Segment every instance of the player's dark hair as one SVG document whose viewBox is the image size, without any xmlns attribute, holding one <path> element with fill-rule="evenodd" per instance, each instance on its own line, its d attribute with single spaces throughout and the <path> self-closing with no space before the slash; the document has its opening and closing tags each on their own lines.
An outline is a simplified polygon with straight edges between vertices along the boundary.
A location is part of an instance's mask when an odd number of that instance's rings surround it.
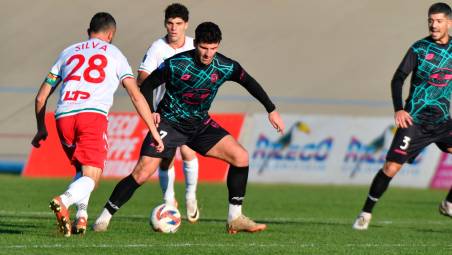
<svg viewBox="0 0 452 255">
<path fill-rule="evenodd" d="M 170 5 L 165 9 L 165 22 L 170 18 L 180 18 L 186 22 L 188 22 L 189 18 L 189 12 L 187 8 L 183 5 L 178 3 L 174 3 Z"/>
<path fill-rule="evenodd" d="M 100 12 L 95 14 L 92 18 L 90 22 L 90 25 L 87 31 L 89 33 L 87 34 L 96 33 L 102 31 L 104 31 L 112 27 L 116 27 L 116 23 L 114 18 L 113 17 L 113 16 L 108 13 L 104 12 Z"/>
<path fill-rule="evenodd" d="M 428 15 L 443 13 L 444 14 L 450 18 L 451 18 L 451 14 L 452 12 L 451 8 L 448 4 L 440 2 L 439 2 L 432 5 L 431 6 L 428 11 Z"/>
<path fill-rule="evenodd" d="M 195 34 L 195 38 L 194 42 L 195 44 L 204 43 L 219 43 L 222 39 L 222 34 L 220 29 L 219 26 L 212 22 L 204 22 L 200 24 L 196 27 Z"/>
</svg>

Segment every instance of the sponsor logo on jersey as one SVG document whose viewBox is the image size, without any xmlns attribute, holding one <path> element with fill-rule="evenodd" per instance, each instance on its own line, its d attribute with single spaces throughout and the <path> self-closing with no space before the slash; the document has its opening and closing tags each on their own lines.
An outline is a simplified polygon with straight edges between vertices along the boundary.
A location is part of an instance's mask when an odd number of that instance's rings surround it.
<svg viewBox="0 0 452 255">
<path fill-rule="evenodd" d="M 426 55 L 425 58 L 427 60 L 432 60 L 435 56 L 435 54 L 434 53 L 430 53 Z"/>
<path fill-rule="evenodd" d="M 184 81 L 188 81 L 191 77 L 191 75 L 189 74 L 186 74 L 182 75 L 180 79 Z"/>
<path fill-rule="evenodd" d="M 211 90 L 209 89 L 199 88 L 201 89 L 191 89 L 186 92 L 185 91 L 182 95 L 182 100 L 186 103 L 192 105 L 198 105 L 202 103 L 211 93 Z"/>
<path fill-rule="evenodd" d="M 430 76 L 429 79 L 428 83 L 433 86 L 438 87 L 443 87 L 447 86 L 452 79 L 452 69 L 444 68 L 438 68 L 440 69 L 435 69 Z"/>
</svg>

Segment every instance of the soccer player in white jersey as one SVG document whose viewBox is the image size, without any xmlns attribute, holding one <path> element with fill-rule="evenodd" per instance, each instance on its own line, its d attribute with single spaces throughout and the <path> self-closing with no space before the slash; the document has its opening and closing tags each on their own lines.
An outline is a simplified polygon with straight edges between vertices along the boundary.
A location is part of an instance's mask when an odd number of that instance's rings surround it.
<svg viewBox="0 0 452 255">
<path fill-rule="evenodd" d="M 138 83 L 139 85 L 166 59 L 178 53 L 194 49 L 193 42 L 193 38 L 186 36 L 185 33 L 188 27 L 189 13 L 188 9 L 182 4 L 176 3 L 168 6 L 165 10 L 165 27 L 167 31 L 167 35 L 153 42 L 147 51 L 138 70 Z M 199 219 L 199 213 L 197 204 L 196 193 L 198 174 L 198 160 L 194 151 L 184 144 L 180 149 L 183 162 L 183 169 L 185 177 L 186 188 L 185 199 L 186 197 L 187 218 L 189 222 L 194 223 Z M 174 190 L 175 172 L 173 162 L 162 161 L 158 171 L 160 183 L 164 198 L 165 204 L 170 204 L 177 207 L 177 203 Z M 153 108 L 157 109 L 158 104 L 165 93 L 165 86 L 163 85 L 154 90 Z M 154 113 L 158 121 L 158 114 Z"/>
<path fill-rule="evenodd" d="M 78 210 L 72 231 L 83 234 L 86 230 L 87 220 L 87 207 L 90 195 L 99 181 L 106 159 L 108 147 L 107 138 L 107 120 L 108 112 L 113 102 L 113 95 L 120 82 L 125 87 L 136 109 L 147 125 L 156 141 L 155 147 L 159 150 L 163 150 L 163 144 L 154 124 L 152 114 L 146 100 L 140 92 L 130 66 L 122 52 L 111 43 L 116 31 L 116 22 L 109 13 L 99 12 L 92 17 L 88 31 L 89 40 L 74 44 L 63 50 L 41 86 L 36 98 L 35 107 L 37 126 L 37 132 L 31 144 L 39 149 L 41 140 L 45 140 L 48 135 L 45 123 L 45 117 L 46 103 L 48 98 L 61 82 L 60 95 L 55 114 L 58 133 L 66 154 L 77 169 L 77 175 L 64 193 L 53 198 L 50 203 L 51 210 L 55 213 L 60 231 L 67 237 L 71 235 L 71 225 L 68 208 L 73 204 L 77 204 Z"/>
</svg>

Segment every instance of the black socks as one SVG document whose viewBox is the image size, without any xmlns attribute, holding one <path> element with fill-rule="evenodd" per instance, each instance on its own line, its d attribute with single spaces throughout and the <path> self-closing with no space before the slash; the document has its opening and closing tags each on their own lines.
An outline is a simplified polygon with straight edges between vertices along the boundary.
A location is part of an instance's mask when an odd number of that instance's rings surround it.
<svg viewBox="0 0 452 255">
<path fill-rule="evenodd" d="M 386 190 L 392 178 L 393 177 L 388 177 L 383 171 L 381 168 L 380 170 L 375 176 L 371 185 L 369 193 L 362 211 L 369 213 L 371 213 L 373 208 L 378 200 L 383 194 Z"/>
<path fill-rule="evenodd" d="M 241 205 L 243 201 L 246 191 L 247 182 L 249 169 L 249 166 L 243 167 L 238 167 L 231 165 L 230 166 L 227 177 L 227 185 L 229 193 L 229 203 L 235 205 Z"/>
<path fill-rule="evenodd" d="M 129 175 L 123 179 L 117 184 L 105 206 L 104 206 L 110 213 L 112 215 L 123 205 L 130 199 L 137 188 L 141 186 L 141 185 L 136 182 L 132 175 Z"/>
</svg>

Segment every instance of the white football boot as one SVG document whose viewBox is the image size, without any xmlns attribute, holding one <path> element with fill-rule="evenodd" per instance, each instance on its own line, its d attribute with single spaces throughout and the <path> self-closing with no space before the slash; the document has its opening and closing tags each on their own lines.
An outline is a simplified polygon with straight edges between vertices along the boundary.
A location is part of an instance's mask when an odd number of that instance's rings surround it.
<svg viewBox="0 0 452 255">
<path fill-rule="evenodd" d="M 445 216 L 452 217 L 452 203 L 449 202 L 445 200 L 444 200 L 440 203 L 439 208 L 439 213 Z"/>
<path fill-rule="evenodd" d="M 368 228 L 368 226 L 371 220 L 372 214 L 370 213 L 365 212 L 361 212 L 356 219 L 352 227 L 353 229 L 358 230 L 367 230 Z"/>
<path fill-rule="evenodd" d="M 190 200 L 186 200 L 186 206 L 187 214 L 187 218 L 190 223 L 196 223 L 199 218 L 200 215 L 197 204 L 197 200 L 195 199 L 188 199 Z"/>
</svg>

